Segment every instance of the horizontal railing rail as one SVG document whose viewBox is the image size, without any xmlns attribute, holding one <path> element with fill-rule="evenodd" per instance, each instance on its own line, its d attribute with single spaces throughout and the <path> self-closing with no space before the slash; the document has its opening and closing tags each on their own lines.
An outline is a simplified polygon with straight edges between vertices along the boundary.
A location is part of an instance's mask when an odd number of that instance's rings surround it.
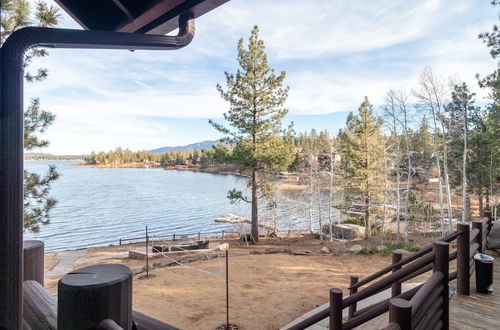
<svg viewBox="0 0 500 330">
<path fill-rule="evenodd" d="M 392 264 L 363 279 L 355 284 L 350 286 L 349 289 L 355 289 L 360 287 L 386 274 L 395 269 L 411 262 L 431 252 L 432 252 L 432 246 L 428 246 L 414 253 L 398 262 L 399 263 Z M 442 238 L 440 241 L 446 242 L 450 242 L 456 239 L 460 234 L 460 232 L 456 231 Z"/>
</svg>

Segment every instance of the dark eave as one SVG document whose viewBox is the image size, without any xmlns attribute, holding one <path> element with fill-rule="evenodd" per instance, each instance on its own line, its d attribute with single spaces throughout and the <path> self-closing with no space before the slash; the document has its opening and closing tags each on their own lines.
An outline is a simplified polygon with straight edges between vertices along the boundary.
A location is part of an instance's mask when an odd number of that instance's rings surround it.
<svg viewBox="0 0 500 330">
<path fill-rule="evenodd" d="M 178 28 L 178 18 L 181 13 L 189 11 L 193 14 L 195 19 L 204 14 L 229 1 L 230 0 L 84 0 L 55 0 L 58 4 L 63 9 L 84 28 L 90 30 L 100 30 L 121 32 L 155 34 L 164 35 Z"/>
</svg>

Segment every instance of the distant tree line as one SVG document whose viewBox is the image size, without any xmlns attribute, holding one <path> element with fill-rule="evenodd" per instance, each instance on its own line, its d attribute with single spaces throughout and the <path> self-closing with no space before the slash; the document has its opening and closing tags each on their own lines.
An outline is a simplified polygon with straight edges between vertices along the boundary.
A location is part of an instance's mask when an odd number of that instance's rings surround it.
<svg viewBox="0 0 500 330">
<path fill-rule="evenodd" d="M 97 152 L 94 151 L 89 155 L 84 158 L 85 163 L 89 165 L 117 165 L 137 163 L 152 164 L 156 164 L 162 166 L 191 165 L 212 166 L 232 163 L 231 159 L 232 155 L 232 147 L 226 144 L 221 143 L 212 147 L 212 149 L 197 149 L 190 151 L 172 151 L 164 153 L 155 153 L 143 150 L 141 151 L 132 151 L 128 149 L 117 148 L 113 151 L 105 152 L 101 151 Z"/>
</svg>

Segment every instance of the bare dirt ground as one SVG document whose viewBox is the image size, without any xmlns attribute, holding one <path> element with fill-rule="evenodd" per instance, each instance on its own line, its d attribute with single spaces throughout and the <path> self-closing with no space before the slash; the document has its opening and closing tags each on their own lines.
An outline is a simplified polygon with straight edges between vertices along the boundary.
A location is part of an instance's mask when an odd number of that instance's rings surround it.
<svg viewBox="0 0 500 330">
<path fill-rule="evenodd" d="M 348 243 L 326 242 L 322 245 L 317 238 L 307 237 L 263 239 L 258 244 L 249 246 L 239 241 L 223 241 L 229 243 L 230 315 L 230 322 L 238 324 L 243 329 L 278 329 L 303 314 L 328 301 L 329 289 L 335 287 L 343 289 L 345 293 L 349 283 L 349 275 L 357 275 L 361 278 L 371 274 L 390 263 L 390 256 L 381 254 L 363 255 L 345 252 L 352 244 L 360 244 L 369 248 L 381 243 L 376 239 Z M 70 251 L 46 254 L 46 272 L 54 271 L 58 264 L 68 260 L 73 261 L 73 266 L 66 263 L 67 271 L 89 265 L 100 263 L 121 263 L 127 265 L 135 272 L 133 284 L 133 305 L 135 309 L 183 329 L 214 329 L 219 325 L 225 323 L 226 314 L 225 285 L 225 258 L 214 258 L 188 263 L 188 267 L 180 266 L 158 268 L 150 270 L 153 278 L 139 279 L 146 274 L 142 272 L 145 262 L 141 260 L 133 260 L 126 257 L 128 250 L 142 245 L 127 245 L 90 249 L 78 252 L 79 257 L 71 259 Z M 46 278 L 45 287 L 54 294 L 57 290 L 57 282 L 62 275 L 58 275 L 51 278 Z M 287 253 L 263 253 L 270 248 L 280 251 L 287 249 L 297 252 L 307 252 L 306 256 Z M 150 265 L 169 262 L 161 257 L 150 260 Z M 319 253 L 323 246 L 329 247 L 333 252 L 326 254 Z"/>
</svg>

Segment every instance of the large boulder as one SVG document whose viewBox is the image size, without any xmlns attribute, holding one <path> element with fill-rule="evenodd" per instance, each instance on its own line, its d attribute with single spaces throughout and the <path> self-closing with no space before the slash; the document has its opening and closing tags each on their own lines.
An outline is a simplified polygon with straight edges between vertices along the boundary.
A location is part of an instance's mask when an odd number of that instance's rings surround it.
<svg viewBox="0 0 500 330">
<path fill-rule="evenodd" d="M 355 239 L 363 239 L 365 236 L 365 228 L 362 226 L 351 224 L 336 224 L 332 226 L 333 232 L 334 237 L 342 239 L 352 240 Z"/>
<path fill-rule="evenodd" d="M 322 247 L 320 251 L 320 252 L 324 254 L 328 254 L 330 253 L 330 249 L 327 247 Z"/>
<path fill-rule="evenodd" d="M 358 244 L 354 245 L 348 249 L 348 251 L 356 253 L 358 253 L 364 248 L 360 245 L 356 245 Z"/>
</svg>

